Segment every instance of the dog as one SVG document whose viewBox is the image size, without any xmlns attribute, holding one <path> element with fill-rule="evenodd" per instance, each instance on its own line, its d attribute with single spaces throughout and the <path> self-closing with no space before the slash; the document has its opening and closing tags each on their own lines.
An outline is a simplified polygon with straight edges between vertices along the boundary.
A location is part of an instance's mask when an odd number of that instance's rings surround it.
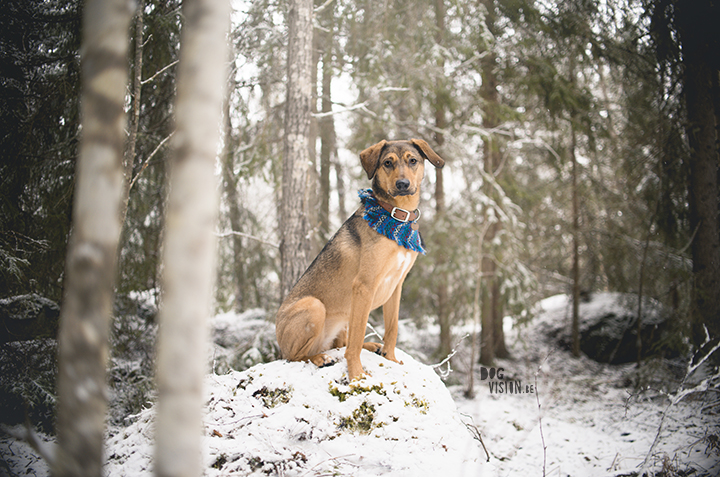
<svg viewBox="0 0 720 477">
<path fill-rule="evenodd" d="M 345 346 L 349 381 L 362 378 L 365 374 L 359 357 L 363 348 L 381 355 L 391 361 L 402 364 L 395 356 L 399 308 L 403 283 L 419 254 L 425 252 L 415 223 L 421 214 L 418 209 L 425 159 L 440 169 L 445 162 L 424 140 L 412 139 L 399 141 L 381 141 L 360 152 L 361 165 L 372 183 L 372 190 L 360 191 L 362 204 L 325 246 L 285 298 L 276 314 L 276 336 L 283 358 L 293 361 L 309 361 L 320 367 L 335 363 L 324 351 Z M 383 343 L 364 343 L 369 312 L 382 306 L 385 329 Z"/>
</svg>

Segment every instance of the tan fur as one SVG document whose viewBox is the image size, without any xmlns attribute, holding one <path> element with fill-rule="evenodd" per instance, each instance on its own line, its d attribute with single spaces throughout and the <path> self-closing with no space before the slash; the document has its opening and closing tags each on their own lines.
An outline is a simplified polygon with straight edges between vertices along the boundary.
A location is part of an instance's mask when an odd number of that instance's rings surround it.
<svg viewBox="0 0 720 477">
<path fill-rule="evenodd" d="M 310 361 L 319 366 L 331 364 L 332 360 L 324 352 L 332 348 L 347 346 L 345 354 L 348 365 L 348 375 L 351 380 L 360 378 L 364 372 L 359 358 L 362 348 L 381 354 L 391 361 L 398 362 L 395 355 L 398 325 L 398 316 L 402 285 L 418 254 L 399 245 L 371 229 L 363 218 L 364 210 L 363 205 L 343 225 L 316 258 L 285 299 L 276 315 L 276 335 L 283 357 L 293 361 Z M 378 199 L 406 210 L 413 211 L 418 208 L 421 184 L 424 172 L 424 158 L 440 169 L 445 163 L 424 140 L 412 139 L 408 141 L 382 141 L 361 152 L 360 157 L 362 165 L 373 185 L 373 191 Z M 385 328 L 383 343 L 363 343 L 369 312 L 382 305 Z M 407 188 L 399 187 L 401 181 Z"/>
</svg>

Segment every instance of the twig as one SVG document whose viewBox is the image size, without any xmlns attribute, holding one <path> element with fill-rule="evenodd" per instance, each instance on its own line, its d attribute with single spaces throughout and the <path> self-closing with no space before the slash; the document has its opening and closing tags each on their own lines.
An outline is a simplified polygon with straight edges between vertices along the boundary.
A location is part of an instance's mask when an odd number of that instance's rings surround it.
<svg viewBox="0 0 720 477">
<path fill-rule="evenodd" d="M 671 407 L 678 403 L 691 394 L 707 391 L 709 387 L 710 382 L 720 377 L 720 374 L 713 375 L 705 379 L 690 389 L 682 389 L 689 377 L 716 351 L 720 348 L 720 341 L 695 364 L 691 364 L 692 360 L 690 361 L 685 375 L 677 391 L 674 395 L 668 395 L 670 401 L 662 414 L 656 435 L 644 460 L 638 467 L 640 468 L 638 475 L 642 475 L 647 472 L 649 461 L 660 439 L 666 417 Z M 706 331 L 706 341 L 703 346 L 709 342 L 710 338 Z"/>
<path fill-rule="evenodd" d="M 280 248 L 279 244 L 274 243 L 252 235 L 232 230 L 228 232 L 215 232 L 215 235 L 220 238 L 223 238 L 231 236 L 236 235 L 250 239 L 279 249 Z"/>
<path fill-rule="evenodd" d="M 471 335 L 467 332 L 456 344 L 449 355 L 445 359 L 439 363 L 429 366 L 434 369 L 438 369 L 439 374 L 443 379 L 447 378 L 452 371 L 451 365 L 450 364 L 450 360 L 454 357 L 457 352 L 457 348 L 461 342 Z M 440 367 L 446 364 L 447 362 L 447 371 L 443 372 L 442 370 L 439 370 Z"/>
<path fill-rule="evenodd" d="M 481 434 L 479 430 L 475 424 L 471 422 L 472 423 L 464 423 L 468 430 L 473 434 L 473 438 L 480 442 L 486 454 L 488 463 L 490 460 L 490 456 L 488 451 L 483 441 Z M 472 421 L 472 417 L 466 414 L 462 414 L 467 417 Z"/>
<path fill-rule="evenodd" d="M 372 324 L 368 323 L 367 322 L 367 327 L 371 329 L 370 330 L 371 332 L 366 335 L 365 338 L 366 339 L 371 336 L 375 336 L 379 339 L 381 340 L 383 339 L 382 337 L 373 326 Z"/>
<path fill-rule="evenodd" d="M 306 476 L 313 472 L 315 468 L 327 462 L 334 461 L 339 461 L 340 459 L 344 459 L 346 458 L 355 456 L 357 454 L 345 454 L 347 455 L 343 455 L 329 458 L 325 460 L 318 463 L 308 470 L 302 477 Z M 346 461 L 345 463 L 350 465 L 354 467 L 360 467 L 350 462 Z"/>
<path fill-rule="evenodd" d="M 342 113 L 352 111 L 359 109 L 367 110 L 367 101 L 360 103 L 351 106 L 347 106 L 342 109 L 334 111 L 330 111 L 317 113 L 311 113 L 314 118 L 320 119 Z"/>
<path fill-rule="evenodd" d="M 143 163 L 140 170 L 131 181 L 128 187 L 128 190 L 132 189 L 133 186 L 139 177 L 142 173 L 148 166 L 151 160 L 160 149 L 171 139 L 174 134 L 174 131 L 165 138 L 160 142 Z"/>
<path fill-rule="evenodd" d="M 322 12 L 331 4 L 336 0 L 327 0 L 324 4 L 314 9 L 314 14 L 316 14 L 316 15 Z"/>
<path fill-rule="evenodd" d="M 542 473 L 543 477 L 547 476 L 546 475 L 547 447 L 544 437 L 543 429 L 542 424 L 542 413 L 541 406 L 539 398 L 539 390 L 537 381 L 538 375 L 540 371 L 552 352 L 551 350 L 540 365 L 534 375 L 535 389 L 536 400 L 538 408 L 538 418 L 541 440 L 543 448 L 543 460 Z"/>
<path fill-rule="evenodd" d="M 179 63 L 179 60 L 175 60 L 157 72 L 152 76 L 151 77 L 141 81 L 140 84 L 143 85 L 148 83 L 152 81 L 158 76 L 164 72 L 168 69 L 174 66 Z"/>
</svg>

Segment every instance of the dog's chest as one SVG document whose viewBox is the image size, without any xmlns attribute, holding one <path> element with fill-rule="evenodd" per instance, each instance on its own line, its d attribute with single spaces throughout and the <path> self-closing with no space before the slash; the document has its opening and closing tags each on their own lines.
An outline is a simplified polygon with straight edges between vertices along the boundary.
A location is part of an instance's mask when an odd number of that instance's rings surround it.
<svg viewBox="0 0 720 477">
<path fill-rule="evenodd" d="M 397 287 L 404 279 L 414 263 L 417 256 L 417 253 L 402 249 L 388 259 L 388 266 L 385 268 L 384 273 L 380 278 L 374 299 L 374 307 L 384 304 L 390 297 Z"/>
</svg>

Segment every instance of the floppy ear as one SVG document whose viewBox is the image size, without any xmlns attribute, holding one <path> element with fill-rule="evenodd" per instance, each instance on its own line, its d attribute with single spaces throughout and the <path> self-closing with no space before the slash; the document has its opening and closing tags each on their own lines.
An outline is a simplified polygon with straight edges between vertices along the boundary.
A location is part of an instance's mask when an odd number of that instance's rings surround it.
<svg viewBox="0 0 720 477">
<path fill-rule="evenodd" d="M 427 142 L 421 139 L 411 139 L 410 141 L 421 153 L 424 157 L 428 160 L 437 168 L 441 168 L 444 166 L 445 162 L 438 154 L 434 152 Z"/>
<path fill-rule="evenodd" d="M 360 153 L 361 164 L 366 172 L 369 179 L 372 179 L 379 165 L 380 154 L 387 141 L 383 140 L 376 144 L 367 148 Z"/>
</svg>

